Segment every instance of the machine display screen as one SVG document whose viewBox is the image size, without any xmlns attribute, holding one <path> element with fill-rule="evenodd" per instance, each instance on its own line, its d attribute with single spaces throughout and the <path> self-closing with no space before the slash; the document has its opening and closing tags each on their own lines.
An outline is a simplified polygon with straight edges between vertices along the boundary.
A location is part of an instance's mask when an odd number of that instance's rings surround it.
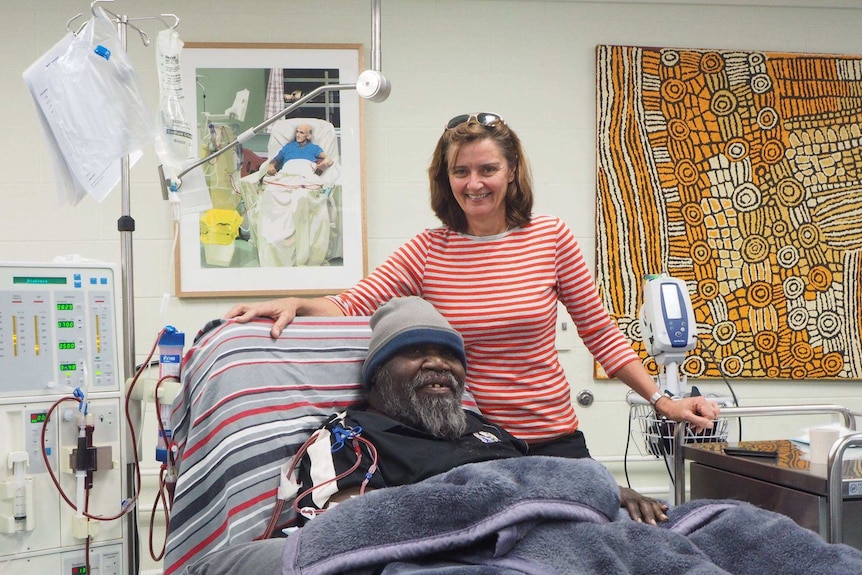
<svg viewBox="0 0 862 575">
<path fill-rule="evenodd" d="M 662 295 L 667 319 L 682 319 L 682 312 L 679 299 L 679 295 L 676 286 L 673 284 L 662 284 Z"/>
<path fill-rule="evenodd" d="M 64 285 L 68 283 L 67 277 L 48 277 L 26 276 L 13 276 L 13 284 L 37 285 L 56 284 L 60 284 Z"/>
<path fill-rule="evenodd" d="M 74 325 L 74 321 L 70 320 L 61 320 L 57 322 L 57 327 L 60 328 L 73 328 L 75 324 Z"/>
<path fill-rule="evenodd" d="M 30 418 L 30 424 L 39 424 L 44 423 L 47 418 L 47 412 L 42 412 L 40 413 L 31 413 Z"/>
<path fill-rule="evenodd" d="M 71 571 L 71 575 L 87 575 L 88 571 L 86 566 L 75 566 L 77 567 L 73 567 Z"/>
<path fill-rule="evenodd" d="M 77 369 L 77 364 L 75 363 L 63 363 L 59 365 L 59 369 L 61 372 L 70 371 L 76 371 Z"/>
<path fill-rule="evenodd" d="M 55 308 L 59 311 L 70 311 L 74 310 L 74 304 L 70 303 L 57 303 Z"/>
<path fill-rule="evenodd" d="M 59 350 L 72 350 L 76 349 L 76 343 L 74 342 L 59 342 L 58 347 Z"/>
</svg>

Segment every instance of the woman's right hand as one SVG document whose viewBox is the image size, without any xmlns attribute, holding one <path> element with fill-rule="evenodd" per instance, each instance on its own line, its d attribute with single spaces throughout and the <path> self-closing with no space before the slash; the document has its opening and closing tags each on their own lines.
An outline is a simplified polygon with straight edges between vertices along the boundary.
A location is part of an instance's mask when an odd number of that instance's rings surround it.
<svg viewBox="0 0 862 575">
<path fill-rule="evenodd" d="M 300 301 L 296 298 L 283 298 L 250 304 L 237 304 L 225 314 L 224 319 L 234 319 L 240 323 L 245 323 L 257 317 L 268 317 L 274 320 L 271 332 L 273 338 L 277 338 L 285 327 L 296 317 Z"/>
</svg>

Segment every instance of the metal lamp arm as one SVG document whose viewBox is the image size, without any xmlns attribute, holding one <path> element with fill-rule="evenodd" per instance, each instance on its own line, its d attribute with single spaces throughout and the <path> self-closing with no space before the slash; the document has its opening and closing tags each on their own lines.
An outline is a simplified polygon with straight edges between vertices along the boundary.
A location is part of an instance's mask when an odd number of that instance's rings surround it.
<svg viewBox="0 0 862 575">
<path fill-rule="evenodd" d="M 159 171 L 163 198 L 167 200 L 170 192 L 177 192 L 182 184 L 182 177 L 194 169 L 249 140 L 261 130 L 286 115 L 313 98 L 325 92 L 355 89 L 361 98 L 375 102 L 383 102 L 388 96 L 392 87 L 381 71 L 381 0 L 372 0 L 372 68 L 361 73 L 358 78 L 356 83 L 323 85 L 316 88 L 276 114 L 265 120 L 260 124 L 238 135 L 236 140 L 209 155 L 194 162 L 181 170 L 173 180 L 165 179 L 163 165 L 158 166 Z"/>
<path fill-rule="evenodd" d="M 205 157 L 197 160 L 179 172 L 174 180 L 163 179 L 163 195 L 167 197 L 167 191 L 177 191 L 181 185 L 181 179 L 192 170 L 208 162 L 234 148 L 238 145 L 248 141 L 266 127 L 287 115 L 294 110 L 315 97 L 325 92 L 355 89 L 357 84 L 332 84 L 317 87 L 285 108 L 256 126 L 245 131 L 238 135 L 236 140 Z"/>
</svg>

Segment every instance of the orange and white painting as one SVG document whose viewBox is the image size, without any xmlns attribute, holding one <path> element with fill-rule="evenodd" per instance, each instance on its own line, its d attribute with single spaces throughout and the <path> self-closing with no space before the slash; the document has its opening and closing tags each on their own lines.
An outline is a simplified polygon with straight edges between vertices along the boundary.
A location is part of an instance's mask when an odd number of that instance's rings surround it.
<svg viewBox="0 0 862 575">
<path fill-rule="evenodd" d="M 638 320 L 643 276 L 662 273 L 686 280 L 699 332 L 697 349 L 689 353 L 681 369 L 690 376 L 762 379 L 862 379 L 862 56 L 631 47 L 603 45 L 597 48 L 597 282 L 606 306 L 630 338 L 652 374 L 659 371 L 644 349 Z"/>
</svg>

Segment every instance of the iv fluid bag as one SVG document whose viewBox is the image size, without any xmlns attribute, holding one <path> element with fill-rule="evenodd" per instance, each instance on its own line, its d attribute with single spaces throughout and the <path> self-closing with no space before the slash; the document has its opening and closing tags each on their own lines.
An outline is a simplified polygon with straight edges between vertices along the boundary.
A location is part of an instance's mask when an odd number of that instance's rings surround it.
<svg viewBox="0 0 862 575">
<path fill-rule="evenodd" d="M 155 152 L 163 166 L 166 177 L 173 178 L 180 172 L 183 165 L 192 155 L 192 132 L 184 114 L 184 100 L 180 67 L 180 56 L 184 44 L 174 29 L 165 29 L 160 32 L 157 39 L 156 53 L 160 92 L 160 102 L 155 143 Z"/>
</svg>

